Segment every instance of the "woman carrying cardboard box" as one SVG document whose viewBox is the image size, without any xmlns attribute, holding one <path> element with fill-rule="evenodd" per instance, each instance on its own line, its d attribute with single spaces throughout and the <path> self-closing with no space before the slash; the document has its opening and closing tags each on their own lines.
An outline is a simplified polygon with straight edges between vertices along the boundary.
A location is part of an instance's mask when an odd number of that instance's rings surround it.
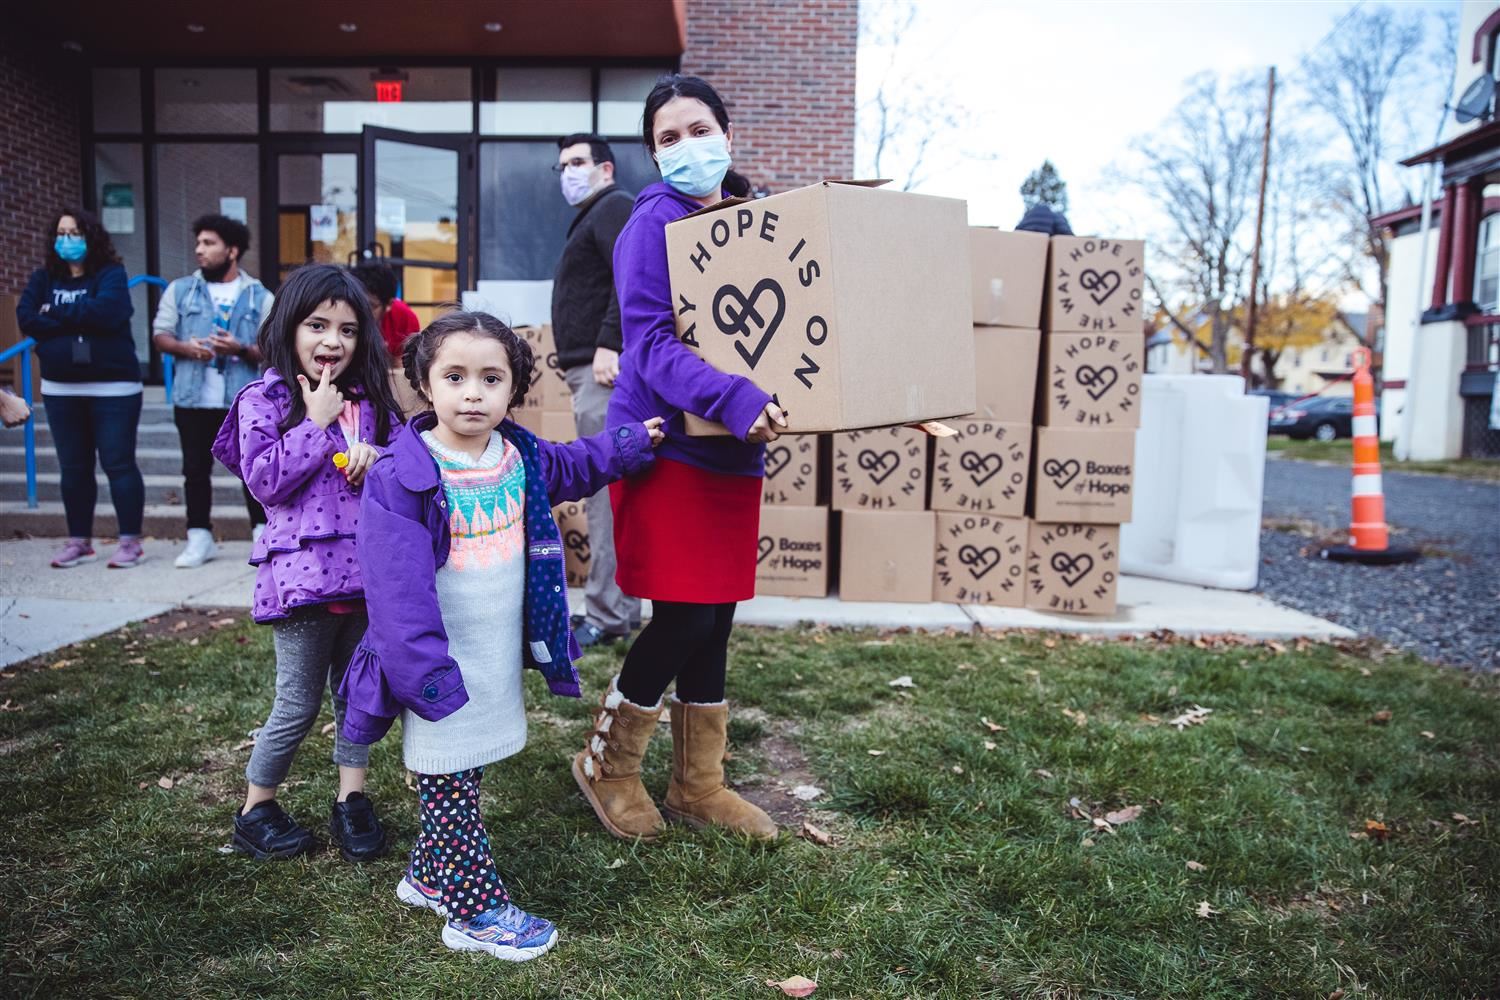
<svg viewBox="0 0 1500 1000">
<path fill-rule="evenodd" d="M 574 777 L 606 829 L 618 837 L 652 839 L 662 830 L 663 817 L 640 781 L 640 765 L 663 708 L 665 689 L 676 682 L 670 713 L 674 763 L 664 805 L 668 817 L 698 827 L 715 825 L 762 838 L 775 837 L 777 826 L 763 811 L 724 786 L 723 769 L 728 713 L 725 691 L 728 644 L 737 602 L 753 597 L 765 444 L 776 439 L 786 419 L 769 395 L 743 377 L 723 374 L 698 357 L 676 337 L 665 238 L 665 225 L 733 194 L 748 194 L 748 182 L 729 170 L 733 136 L 724 102 L 706 81 L 676 74 L 661 79 L 645 100 L 642 138 L 661 169 L 662 181 L 643 189 L 615 246 L 614 265 L 624 348 L 606 427 L 625 429 L 652 416 L 667 416 L 667 437 L 649 474 L 611 486 L 618 582 L 624 593 L 653 601 L 653 613 L 606 692 L 584 748 L 573 760 Z M 687 437 L 682 414 L 692 413 L 725 425 L 734 437 Z"/>
</svg>

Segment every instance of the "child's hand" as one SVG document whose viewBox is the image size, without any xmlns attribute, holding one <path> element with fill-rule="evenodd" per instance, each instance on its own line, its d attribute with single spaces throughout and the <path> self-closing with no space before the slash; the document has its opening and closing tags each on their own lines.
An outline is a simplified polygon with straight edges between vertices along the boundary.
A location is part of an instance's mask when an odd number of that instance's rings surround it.
<svg viewBox="0 0 1500 1000">
<path fill-rule="evenodd" d="M 374 447 L 362 441 L 347 448 L 348 465 L 342 470 L 350 486 L 356 489 L 360 487 L 365 476 L 378 457 L 378 453 Z"/>
<path fill-rule="evenodd" d="M 325 367 L 321 371 L 319 382 L 316 389 L 311 388 L 305 375 L 301 374 L 297 375 L 308 417 L 316 424 L 325 429 L 329 427 L 338 419 L 343 407 L 343 397 L 339 389 L 331 383 L 329 368 Z"/>
<path fill-rule="evenodd" d="M 653 448 L 658 447 L 664 439 L 666 435 L 663 429 L 664 423 L 664 419 L 660 417 L 653 417 L 643 422 L 650 438 L 650 442 Z"/>
</svg>

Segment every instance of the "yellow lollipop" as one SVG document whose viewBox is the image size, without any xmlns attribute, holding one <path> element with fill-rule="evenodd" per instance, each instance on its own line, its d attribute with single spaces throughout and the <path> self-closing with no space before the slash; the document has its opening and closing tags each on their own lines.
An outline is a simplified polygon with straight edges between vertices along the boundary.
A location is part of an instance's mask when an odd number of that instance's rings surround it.
<svg viewBox="0 0 1500 1000">
<path fill-rule="evenodd" d="M 332 461 L 335 467 L 342 470 L 349 465 L 349 455 L 342 451 L 337 453 L 333 456 Z"/>
</svg>

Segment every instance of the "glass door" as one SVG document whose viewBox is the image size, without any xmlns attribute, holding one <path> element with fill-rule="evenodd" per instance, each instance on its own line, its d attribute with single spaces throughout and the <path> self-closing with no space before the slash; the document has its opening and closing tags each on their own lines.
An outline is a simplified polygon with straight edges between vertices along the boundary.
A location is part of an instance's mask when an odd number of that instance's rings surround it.
<svg viewBox="0 0 1500 1000">
<path fill-rule="evenodd" d="M 436 317 L 445 305 L 458 302 L 462 290 L 470 287 L 473 141 L 470 136 L 437 137 L 369 126 L 362 131 L 359 196 L 359 250 L 365 256 L 383 256 L 398 274 L 399 297 L 416 312 L 424 325 Z"/>
<path fill-rule="evenodd" d="M 358 154 L 353 152 L 308 151 L 275 152 L 275 230 L 264 244 L 275 247 L 277 286 L 296 268 L 306 263 L 348 263 L 358 244 L 357 214 Z"/>
</svg>

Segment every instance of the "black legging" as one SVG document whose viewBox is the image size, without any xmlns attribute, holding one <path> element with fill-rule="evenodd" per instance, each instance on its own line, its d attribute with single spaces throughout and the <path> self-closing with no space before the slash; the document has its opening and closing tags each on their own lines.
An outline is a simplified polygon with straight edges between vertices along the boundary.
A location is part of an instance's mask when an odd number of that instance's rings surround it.
<svg viewBox="0 0 1500 1000">
<path fill-rule="evenodd" d="M 620 673 L 618 687 L 626 698 L 638 705 L 651 706 L 657 703 L 675 677 L 677 698 L 685 702 L 703 704 L 724 701 L 728 642 L 732 629 L 736 603 L 696 604 L 654 601 L 652 618 L 631 646 Z"/>
</svg>

